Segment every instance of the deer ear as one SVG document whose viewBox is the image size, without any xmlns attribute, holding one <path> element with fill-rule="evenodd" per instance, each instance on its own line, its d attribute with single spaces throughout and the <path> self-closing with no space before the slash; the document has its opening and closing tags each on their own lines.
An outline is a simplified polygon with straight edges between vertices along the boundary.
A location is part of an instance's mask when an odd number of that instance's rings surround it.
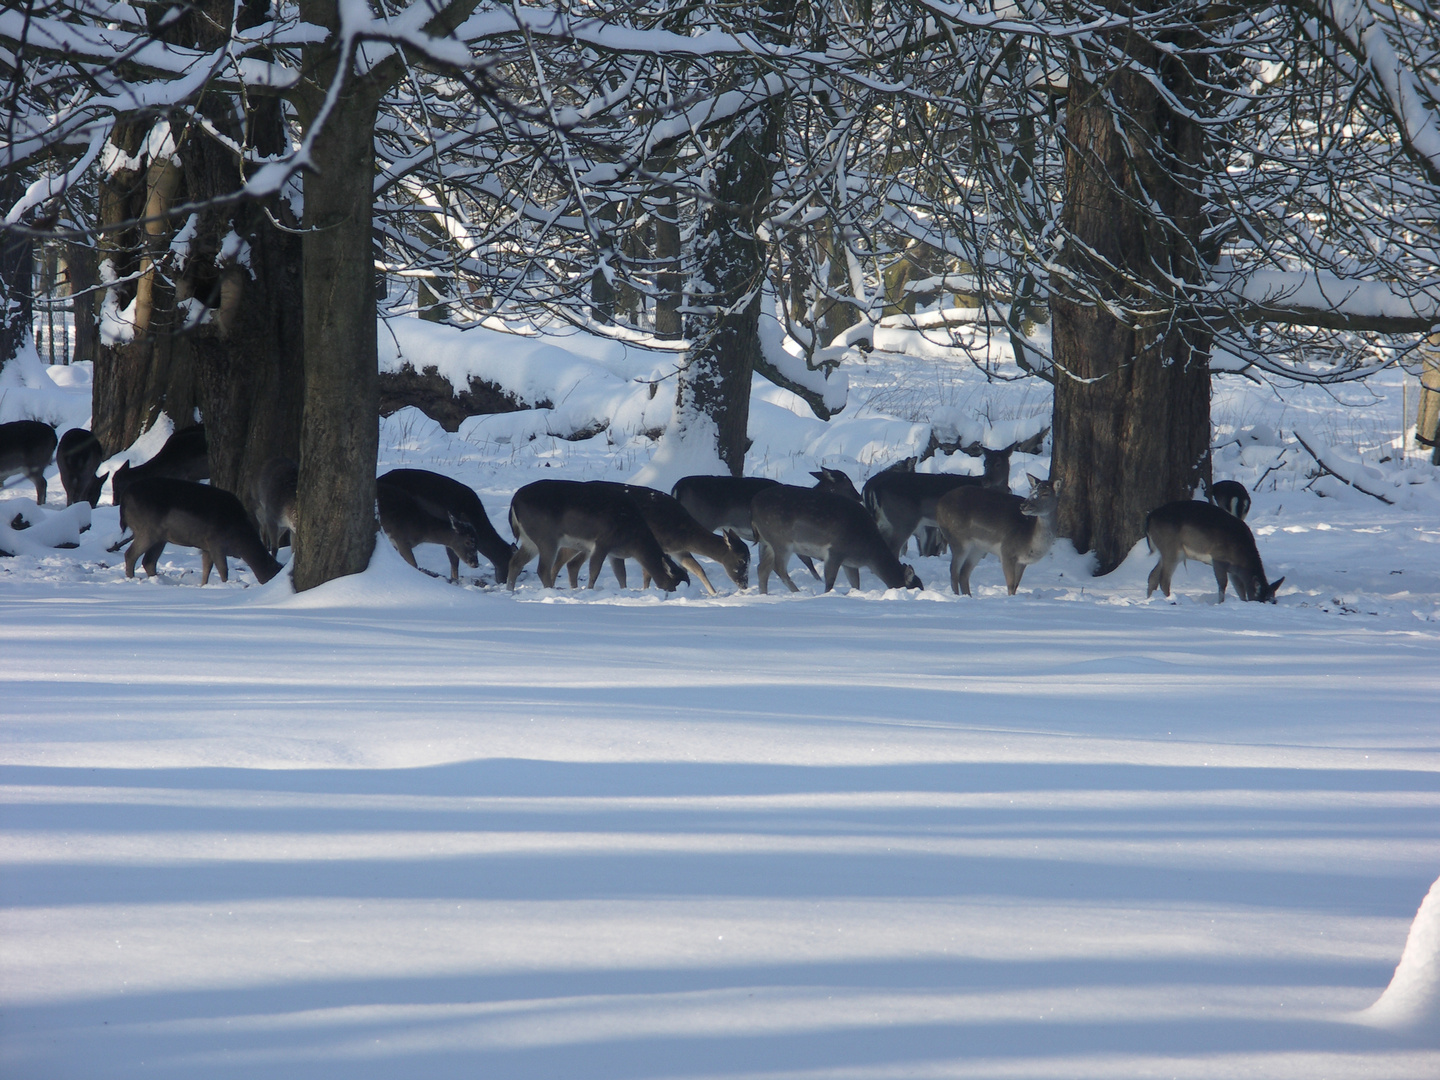
<svg viewBox="0 0 1440 1080">
<path fill-rule="evenodd" d="M 1038 486 L 1043 482 L 1034 475 L 1027 472 L 1027 476 L 1033 488 Z"/>
</svg>

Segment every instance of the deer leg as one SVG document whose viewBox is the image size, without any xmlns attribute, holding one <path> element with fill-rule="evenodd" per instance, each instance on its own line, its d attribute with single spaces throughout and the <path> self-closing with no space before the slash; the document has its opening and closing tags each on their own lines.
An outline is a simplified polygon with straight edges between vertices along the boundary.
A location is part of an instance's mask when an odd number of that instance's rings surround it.
<svg viewBox="0 0 1440 1080">
<path fill-rule="evenodd" d="M 702 567 L 691 552 L 683 552 L 679 561 L 682 567 L 693 574 L 697 575 L 709 595 L 714 596 L 717 592 L 711 583 Z M 645 580 L 648 587 L 648 572 Z"/>
<path fill-rule="evenodd" d="M 851 588 L 855 590 L 859 590 L 861 586 L 860 572 L 858 567 L 847 565 L 844 568 Z"/>
<path fill-rule="evenodd" d="M 788 563 L 791 552 L 789 548 L 784 548 L 775 554 L 774 561 L 776 575 L 784 582 L 791 592 L 798 592 L 799 590 L 788 573 Z"/>
<path fill-rule="evenodd" d="M 554 546 L 540 546 L 539 551 L 539 558 L 537 566 L 543 588 L 554 589 L 559 564 L 558 560 L 560 553 Z"/>
<path fill-rule="evenodd" d="M 594 590 L 597 586 L 599 576 L 603 569 L 605 560 L 609 553 L 604 546 L 597 544 L 593 551 L 589 565 L 588 588 Z"/>
<path fill-rule="evenodd" d="M 446 549 L 450 565 L 450 582 L 453 584 L 459 584 L 459 568 L 460 562 L 459 557 L 455 551 L 447 547 Z"/>
<path fill-rule="evenodd" d="M 970 580 L 974 568 L 984 557 L 985 551 L 967 547 L 964 552 L 964 557 L 958 575 L 960 590 L 963 595 L 972 596 Z"/>
<path fill-rule="evenodd" d="M 126 578 L 134 579 L 134 571 L 136 562 L 142 552 L 141 541 L 136 537 L 127 550 L 124 557 Z"/>
<path fill-rule="evenodd" d="M 761 594 L 768 594 L 768 580 L 774 567 L 775 555 L 773 548 L 767 543 L 762 540 L 759 545 L 760 549 L 760 557 L 757 569 L 757 581 Z"/>
<path fill-rule="evenodd" d="M 1002 565 L 1009 595 L 1015 595 L 1024 571 L 1024 564 L 1020 563 L 1017 557 L 1011 556 L 1002 556 Z"/>
<path fill-rule="evenodd" d="M 47 502 L 47 484 L 42 470 L 31 475 L 36 491 L 36 501 L 37 505 L 42 506 Z"/>
<path fill-rule="evenodd" d="M 1150 573 L 1147 584 L 1147 599 L 1152 595 L 1156 588 L 1161 587 L 1162 577 L 1162 570 L 1165 560 L 1163 554 Z M 1164 594 L 1168 597 L 1169 593 L 1168 584 L 1163 588 Z"/>
<path fill-rule="evenodd" d="M 392 538 L 392 543 L 403 560 L 413 567 L 419 569 L 413 551 L 413 546 L 404 541 L 397 541 Z"/>
<path fill-rule="evenodd" d="M 1224 603 L 1229 574 L 1229 564 L 1216 558 L 1211 564 L 1216 578 L 1219 590 L 1218 603 Z M 1237 583 L 1237 592 L 1245 599 L 1244 591 Z"/>
<path fill-rule="evenodd" d="M 841 566 L 840 557 L 833 552 L 826 560 L 824 566 L 824 592 L 828 593 L 832 590 L 839 573 Z"/>
<path fill-rule="evenodd" d="M 166 541 L 160 540 L 145 551 L 141 561 L 148 577 L 156 577 L 158 572 L 157 568 L 158 560 L 166 545 Z"/>
<path fill-rule="evenodd" d="M 802 563 L 809 571 L 816 580 L 820 580 L 821 576 L 810 557 L 803 555 L 798 555 L 799 558 Z"/>
<path fill-rule="evenodd" d="M 507 567 L 506 576 L 507 589 L 513 592 L 519 573 L 530 560 L 537 555 L 539 551 L 522 536 L 519 540 Z"/>
<path fill-rule="evenodd" d="M 211 573 L 213 562 L 211 553 L 207 550 L 202 550 L 202 587 L 207 585 Z"/>
<path fill-rule="evenodd" d="M 222 552 L 217 552 L 210 557 L 222 583 L 228 583 L 228 560 L 226 555 Z M 205 584 L 203 577 L 201 585 Z"/>
<path fill-rule="evenodd" d="M 610 558 L 610 564 L 620 588 L 624 589 L 628 587 L 626 560 L 622 557 L 617 557 Z M 648 584 L 648 575 L 646 575 L 646 581 Z"/>
<path fill-rule="evenodd" d="M 563 561 L 566 568 L 571 590 L 579 589 L 579 574 L 586 560 L 586 552 L 577 550 L 572 557 L 568 549 L 557 553 L 557 565 Z"/>
</svg>

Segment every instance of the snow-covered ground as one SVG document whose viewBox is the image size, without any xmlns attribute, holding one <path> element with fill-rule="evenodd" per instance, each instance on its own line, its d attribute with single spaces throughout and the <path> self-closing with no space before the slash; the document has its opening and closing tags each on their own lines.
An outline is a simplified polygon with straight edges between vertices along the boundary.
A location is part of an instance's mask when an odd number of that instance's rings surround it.
<svg viewBox="0 0 1440 1080">
<path fill-rule="evenodd" d="M 124 580 L 116 509 L 66 513 L 57 480 L 45 511 L 18 477 L 1 492 L 0 620 L 0 1075 L 20 1077 L 692 1077 L 1440 1077 L 1440 895 L 1410 931 L 1440 865 L 1440 495 L 1431 465 L 1394 456 L 1402 423 L 1399 379 L 1344 391 L 1366 408 L 1343 408 L 1325 391 L 1218 382 L 1216 474 L 1255 486 L 1252 523 L 1271 578 L 1286 576 L 1277 606 L 1215 601 L 1208 567 L 1177 573 L 1175 602 L 1145 599 L 1145 546 L 1103 580 L 1063 543 L 1007 598 L 997 563 L 981 564 L 974 600 L 950 596 L 946 559 L 915 559 L 925 592 L 845 591 L 786 595 L 620 592 L 608 574 L 595 592 L 496 589 L 485 564 L 459 589 L 413 571 L 382 540 L 370 571 L 295 597 L 282 577 L 261 588 L 238 566 L 228 586 L 198 587 L 198 552 L 168 549 L 157 582 Z M 472 419 L 455 436 L 408 410 L 382 425 L 382 466 L 434 467 L 475 486 L 503 534 L 509 493 L 538 476 L 627 478 L 652 465 L 655 362 L 609 342 L 558 338 L 544 362 L 587 364 L 553 414 Z M 821 462 L 863 477 L 924 444 L 931 420 L 1003 435 L 1049 412 L 1041 386 L 986 383 L 968 361 L 883 339 L 910 355 L 855 354 L 844 366 L 851 406 L 823 425 L 787 394 L 757 385 L 751 470 L 798 481 Z M 83 423 L 87 372 L 77 367 L 56 390 L 28 368 L 15 399 Z M 1389 506 L 1315 470 L 1290 433 L 1306 427 L 1339 471 L 1393 499 Z M 612 426 L 580 443 L 545 434 L 592 412 Z M 1411 951 L 1385 1011 L 1363 1015 L 1390 982 L 1410 934 Z M 1015 459 L 1015 484 L 1049 469 L 1045 454 Z M 421 548 L 423 566 L 446 570 L 443 551 Z M 979 471 L 960 454 L 939 467 Z"/>
</svg>

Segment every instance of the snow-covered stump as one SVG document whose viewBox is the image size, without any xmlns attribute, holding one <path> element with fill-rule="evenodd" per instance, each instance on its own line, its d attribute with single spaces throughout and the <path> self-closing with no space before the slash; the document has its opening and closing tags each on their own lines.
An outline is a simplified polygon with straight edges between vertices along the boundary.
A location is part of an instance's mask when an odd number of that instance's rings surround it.
<svg viewBox="0 0 1440 1080">
<path fill-rule="evenodd" d="M 1355 1016 L 1356 1022 L 1398 1031 L 1419 1033 L 1440 1031 L 1440 879 L 1438 877 L 1419 906 L 1399 962 L 1387 988 L 1375 1004 Z"/>
</svg>

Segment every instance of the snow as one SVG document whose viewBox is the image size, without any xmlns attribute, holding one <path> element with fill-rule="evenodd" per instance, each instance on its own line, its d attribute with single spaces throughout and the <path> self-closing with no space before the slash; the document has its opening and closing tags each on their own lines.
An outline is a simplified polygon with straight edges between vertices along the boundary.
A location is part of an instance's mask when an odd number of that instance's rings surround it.
<svg viewBox="0 0 1440 1080">
<path fill-rule="evenodd" d="M 618 590 L 608 570 L 596 591 L 545 591 L 527 573 L 514 593 L 467 569 L 462 588 L 412 570 L 381 536 L 368 571 L 295 596 L 283 574 L 261 588 L 243 566 L 201 589 L 198 551 L 167 548 L 156 581 L 124 579 L 117 510 L 102 504 L 72 550 L 36 545 L 0 562 L 0 1039 L 7 1075 L 111 1077 L 901 1077 L 1435 1077 L 1440 1071 L 1436 976 L 1440 938 L 1440 490 L 1426 461 L 1403 457 L 1398 376 L 1356 387 L 1271 389 L 1217 378 L 1215 473 L 1253 488 L 1251 520 L 1270 577 L 1287 576 L 1277 605 L 1218 603 L 1208 566 L 1178 570 L 1174 602 L 1144 598 L 1152 557 L 1142 544 L 1106 579 L 1063 540 L 1009 598 L 993 558 L 975 570 L 976 597 L 952 597 L 945 558 L 911 558 L 928 589 L 821 593 L 805 575 L 799 595 Z M 664 358 L 612 341 L 547 333 L 521 339 L 392 319 L 396 353 L 532 393 L 553 376 L 556 408 L 474 419 L 454 435 L 410 409 L 381 423 L 381 467 L 431 467 L 473 485 L 503 535 L 509 494 L 539 476 L 622 479 L 692 464 L 660 453 L 644 425 L 668 426 L 674 379 L 649 392 Z M 1003 444 L 1049 423 L 1036 383 L 987 383 L 968 358 L 906 338 L 898 352 L 846 357 L 847 408 L 823 424 L 794 395 L 756 382 L 750 470 L 801 484 L 821 462 L 863 479 L 927 441 L 932 418 Z M 1296 428 L 1397 498 L 1389 506 L 1317 470 L 1292 437 Z M 44 511 L 18 478 L 0 490 L 0 522 L 60 518 L 59 484 Z M 612 419 L 600 434 L 572 441 L 549 433 L 560 409 Z M 41 397 L 88 411 L 88 371 L 67 384 L 49 375 Z M 1048 448 L 1013 460 L 1015 486 L 1048 470 Z M 957 453 L 926 467 L 974 473 L 979 461 Z M 165 424 L 113 460 L 154 453 Z M 425 569 L 448 571 L 443 550 L 418 549 Z"/>
</svg>

